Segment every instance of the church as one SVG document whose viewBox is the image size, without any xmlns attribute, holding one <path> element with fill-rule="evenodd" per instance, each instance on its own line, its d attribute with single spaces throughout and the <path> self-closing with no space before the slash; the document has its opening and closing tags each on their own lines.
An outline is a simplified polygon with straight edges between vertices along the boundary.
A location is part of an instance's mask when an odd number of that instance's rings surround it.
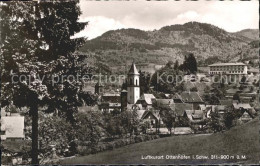
<svg viewBox="0 0 260 166">
<path fill-rule="evenodd" d="M 100 109 L 103 111 L 106 110 L 110 112 L 111 111 L 115 109 L 120 109 L 121 111 L 132 105 L 136 104 L 137 102 L 140 98 L 140 88 L 139 79 L 140 75 L 138 71 L 134 62 L 133 62 L 127 75 L 127 79 L 125 81 L 127 85 L 127 88 L 122 90 L 120 94 L 118 92 L 117 94 L 113 93 L 103 93 L 103 87 L 104 87 L 99 80 L 95 87 L 95 93 L 99 95 L 100 95 L 100 100 L 98 104 Z"/>
</svg>

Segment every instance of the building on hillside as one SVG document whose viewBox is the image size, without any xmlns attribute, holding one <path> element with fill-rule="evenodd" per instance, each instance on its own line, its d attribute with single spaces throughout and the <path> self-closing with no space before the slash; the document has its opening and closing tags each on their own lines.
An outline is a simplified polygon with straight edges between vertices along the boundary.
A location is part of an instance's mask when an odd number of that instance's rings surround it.
<svg viewBox="0 0 260 166">
<path fill-rule="evenodd" d="M 135 63 L 132 63 L 131 67 L 128 73 L 127 84 L 127 100 L 129 104 L 135 104 L 140 97 L 140 93 L 139 80 L 139 75 L 140 75 L 135 65 Z"/>
<path fill-rule="evenodd" d="M 204 102 L 198 92 L 191 92 L 189 91 L 187 92 L 188 91 L 180 93 L 181 100 L 185 103 L 193 104 L 193 109 L 197 109 L 200 104 L 204 104 Z"/>
<path fill-rule="evenodd" d="M 16 113 L 9 116 L 5 116 L 1 117 L 1 140 L 24 140 L 25 136 L 24 131 L 25 127 L 24 122 L 24 116 L 22 116 L 17 113 Z"/>
<path fill-rule="evenodd" d="M 191 125 L 200 127 L 200 128 L 204 126 L 206 123 L 206 117 L 203 111 L 201 110 L 185 110 L 184 117 L 188 118 L 189 121 Z"/>
<path fill-rule="evenodd" d="M 248 69 L 247 65 L 241 62 L 237 62 L 235 63 L 217 63 L 209 65 L 209 74 L 219 74 L 236 75 L 244 75 L 248 74 Z"/>
<path fill-rule="evenodd" d="M 206 118 L 210 118 L 210 114 L 213 112 L 217 112 L 219 115 L 223 117 L 226 109 L 226 106 L 222 105 L 209 105 L 201 104 L 200 106 L 199 104 L 199 109 L 202 110 Z"/>
<path fill-rule="evenodd" d="M 114 110 L 115 109 L 121 110 L 121 96 L 118 94 L 111 94 L 107 93 L 103 95 L 102 94 L 101 99 L 98 103 L 99 109 L 103 111 L 107 111 L 109 112 Z"/>
<path fill-rule="evenodd" d="M 148 121 L 150 124 L 152 128 L 154 128 L 158 127 L 159 123 L 162 124 L 163 124 L 162 120 L 160 118 L 159 110 L 146 110 L 143 114 L 141 119 L 144 121 Z"/>
<path fill-rule="evenodd" d="M 251 112 L 244 110 L 242 114 L 239 119 L 241 121 L 245 123 L 249 121 L 250 121 L 255 118 L 255 114 L 254 116 L 253 112 Z"/>
<path fill-rule="evenodd" d="M 174 103 L 170 105 L 171 110 L 175 112 L 176 113 L 176 117 L 179 119 L 184 116 L 185 110 L 191 110 L 193 109 L 193 105 L 188 103 Z"/>
<path fill-rule="evenodd" d="M 145 108 L 149 108 L 152 107 L 153 101 L 154 100 L 156 99 L 154 95 L 152 94 L 143 94 L 138 100 L 136 103 L 139 104 L 143 104 L 141 105 Z"/>
<path fill-rule="evenodd" d="M 250 104 L 244 103 L 233 103 L 233 109 L 240 112 L 240 116 L 239 120 L 241 120 L 243 122 L 247 122 L 251 120 L 256 117 L 257 117 L 257 114 L 254 108 L 249 105 Z"/>
<path fill-rule="evenodd" d="M 251 75 L 255 75 L 255 76 L 259 74 L 259 69 L 257 68 L 249 68 L 248 70 L 248 74 Z"/>
<path fill-rule="evenodd" d="M 169 106 L 174 103 L 173 99 L 156 99 L 153 101 L 157 104 L 156 105 L 160 107 L 161 106 Z"/>
<path fill-rule="evenodd" d="M 172 98 L 175 104 L 176 103 L 184 103 L 182 100 L 181 96 L 177 93 L 175 94 L 174 94 Z"/>
<path fill-rule="evenodd" d="M 233 102 L 233 100 L 231 99 L 228 99 L 224 100 L 218 100 L 220 101 L 220 105 L 222 105 L 227 107 L 232 106 Z"/>
</svg>

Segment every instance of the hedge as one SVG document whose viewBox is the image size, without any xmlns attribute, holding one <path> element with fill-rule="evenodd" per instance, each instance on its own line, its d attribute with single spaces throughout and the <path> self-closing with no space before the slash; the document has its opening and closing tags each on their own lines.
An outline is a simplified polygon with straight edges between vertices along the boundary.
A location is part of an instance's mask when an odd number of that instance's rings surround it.
<svg viewBox="0 0 260 166">
<path fill-rule="evenodd" d="M 125 138 L 119 139 L 109 142 L 100 142 L 97 146 L 93 147 L 86 146 L 86 144 L 80 144 L 82 145 L 77 147 L 78 154 L 83 155 L 95 154 L 96 153 L 108 150 L 112 150 L 116 148 L 117 148 L 131 144 L 148 141 L 155 139 L 161 138 L 158 136 L 160 135 L 137 135 L 139 136 L 134 136 L 130 138 Z"/>
</svg>

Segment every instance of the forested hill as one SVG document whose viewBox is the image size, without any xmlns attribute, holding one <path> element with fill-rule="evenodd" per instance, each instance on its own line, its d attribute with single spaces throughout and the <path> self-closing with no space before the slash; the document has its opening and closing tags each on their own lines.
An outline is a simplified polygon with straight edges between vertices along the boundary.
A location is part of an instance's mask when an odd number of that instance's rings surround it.
<svg viewBox="0 0 260 166">
<path fill-rule="evenodd" d="M 169 60 L 178 60 L 182 62 L 184 58 L 183 58 L 188 52 L 192 52 L 200 63 L 200 64 L 209 63 L 220 61 L 224 62 L 236 59 L 237 60 L 244 58 L 243 53 L 249 53 L 246 57 L 250 59 L 250 57 L 255 58 L 255 51 L 244 51 L 246 50 L 257 49 L 252 46 L 252 42 L 256 39 L 252 36 L 258 35 L 258 30 L 246 30 L 246 32 L 230 33 L 213 25 L 196 22 L 189 22 L 182 25 L 174 25 L 162 27 L 161 29 L 152 31 L 145 31 L 137 29 L 129 29 L 111 30 L 96 38 L 89 41 L 79 50 L 95 57 L 96 57 L 99 62 L 103 62 L 109 66 L 124 65 L 128 59 L 128 61 L 134 60 L 138 63 L 147 63 L 164 64 Z"/>
<path fill-rule="evenodd" d="M 236 35 L 241 36 L 246 38 L 250 41 L 251 40 L 258 40 L 259 38 L 259 30 L 257 29 L 244 29 L 246 30 L 242 30 L 240 31 L 235 33 Z"/>
</svg>

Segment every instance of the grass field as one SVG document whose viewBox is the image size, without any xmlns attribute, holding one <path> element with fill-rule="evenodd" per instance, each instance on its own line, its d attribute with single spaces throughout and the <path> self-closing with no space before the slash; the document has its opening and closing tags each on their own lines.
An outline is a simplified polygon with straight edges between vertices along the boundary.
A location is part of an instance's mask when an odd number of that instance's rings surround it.
<svg viewBox="0 0 260 166">
<path fill-rule="evenodd" d="M 110 151 L 102 152 L 97 154 L 91 155 L 72 158 L 61 161 L 60 164 L 204 164 L 209 163 L 213 164 L 228 163 L 248 163 L 246 164 L 255 163 L 259 163 L 260 152 L 259 149 L 259 122 L 258 118 L 244 125 L 235 127 L 228 131 L 222 133 L 218 133 L 210 135 L 194 135 L 174 136 L 130 145 Z M 177 155 L 179 154 L 183 154 L 187 156 L 196 155 L 203 155 L 207 156 L 216 155 L 246 155 L 247 159 L 245 160 L 239 160 L 235 159 L 231 160 L 213 160 L 209 159 L 199 160 L 177 160 L 171 159 L 165 160 L 146 159 L 141 159 L 142 156 L 151 155 L 155 156 L 168 155 Z"/>
</svg>

